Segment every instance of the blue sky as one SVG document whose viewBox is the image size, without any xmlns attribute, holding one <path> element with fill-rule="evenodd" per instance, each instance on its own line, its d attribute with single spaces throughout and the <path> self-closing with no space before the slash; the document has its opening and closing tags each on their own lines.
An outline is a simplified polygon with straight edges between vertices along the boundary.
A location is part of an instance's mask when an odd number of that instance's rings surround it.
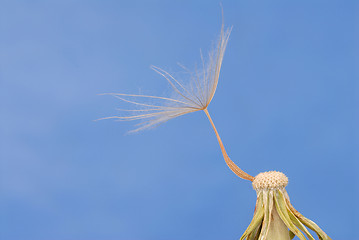
<svg viewBox="0 0 359 240">
<path fill-rule="evenodd" d="M 108 92 L 166 94 L 169 88 L 165 80 L 148 67 L 153 64 L 174 73 L 180 71 L 177 62 L 191 67 L 200 62 L 199 50 L 208 51 L 217 37 L 221 23 L 220 4 L 216 1 L 2 1 L 0 9 L 0 85 L 1 92 L 0 147 L 1 168 L 0 173 L 0 238 L 5 240 L 115 240 L 238 239 L 251 220 L 256 196 L 249 182 L 239 179 L 225 165 L 213 132 L 204 114 L 199 112 L 174 119 L 153 130 L 131 135 L 124 134 L 133 128 L 133 123 L 92 120 L 117 114 L 116 107 L 123 106 L 117 99 L 96 94 Z M 209 110 L 233 161 L 253 176 L 267 170 L 283 171 L 289 178 L 288 191 L 294 206 L 303 214 L 316 222 L 334 239 L 352 239 L 356 234 L 359 195 L 358 164 L 359 131 L 358 124 L 359 5 L 357 1 L 227 1 L 223 0 L 225 24 L 233 28 L 224 59 L 218 89 Z"/>
</svg>

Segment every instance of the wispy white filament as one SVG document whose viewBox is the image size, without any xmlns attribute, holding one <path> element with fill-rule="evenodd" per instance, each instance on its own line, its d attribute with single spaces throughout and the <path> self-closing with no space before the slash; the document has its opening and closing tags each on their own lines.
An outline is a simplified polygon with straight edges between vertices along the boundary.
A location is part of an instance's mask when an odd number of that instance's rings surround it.
<svg viewBox="0 0 359 240">
<path fill-rule="evenodd" d="M 187 84 L 182 83 L 175 78 L 171 74 L 160 68 L 153 66 L 151 68 L 166 79 L 174 92 L 173 97 L 165 97 L 133 94 L 113 93 L 106 93 L 106 95 L 111 95 L 123 101 L 133 105 L 133 109 L 117 109 L 126 114 L 103 118 L 101 119 L 114 119 L 122 121 L 142 120 L 132 132 L 136 132 L 165 122 L 176 117 L 193 112 L 207 109 L 207 108 L 214 96 L 218 83 L 223 57 L 230 34 L 231 28 L 224 30 L 224 25 L 222 24 L 221 32 L 217 43 L 213 51 L 209 52 L 207 61 L 205 61 L 201 52 L 202 68 L 199 72 L 196 70 Z"/>
<path fill-rule="evenodd" d="M 142 120 L 132 132 L 136 132 L 165 122 L 169 120 L 185 114 L 203 110 L 211 124 L 219 144 L 225 161 L 229 168 L 239 177 L 248 180 L 253 181 L 254 177 L 245 172 L 236 165 L 229 157 L 226 151 L 223 143 L 220 137 L 207 108 L 214 96 L 218 83 L 222 63 L 225 51 L 230 34 L 231 28 L 224 30 L 224 24 L 222 23 L 220 35 L 214 50 L 209 52 L 207 61 L 205 61 L 201 51 L 202 69 L 198 71 L 197 69 L 191 76 L 189 83 L 185 84 L 179 81 L 169 73 L 160 68 L 153 66 L 151 68 L 166 79 L 168 83 L 172 88 L 174 97 L 165 97 L 145 95 L 117 93 L 107 93 L 107 95 L 111 95 L 125 102 L 133 105 L 133 109 L 117 109 L 128 114 L 117 116 L 107 117 L 101 119 L 115 119 L 119 121 L 125 121 Z"/>
</svg>

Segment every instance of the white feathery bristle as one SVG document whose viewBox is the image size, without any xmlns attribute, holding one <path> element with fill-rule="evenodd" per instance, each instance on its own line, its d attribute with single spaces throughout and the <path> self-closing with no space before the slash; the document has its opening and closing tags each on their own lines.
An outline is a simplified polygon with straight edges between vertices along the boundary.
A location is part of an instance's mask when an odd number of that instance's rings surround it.
<svg viewBox="0 0 359 240">
<path fill-rule="evenodd" d="M 190 82 L 187 84 L 182 83 L 169 73 L 160 68 L 153 66 L 151 68 L 167 80 L 174 93 L 174 97 L 165 97 L 133 94 L 113 93 L 107 93 L 102 95 L 111 95 L 125 102 L 133 105 L 134 109 L 117 109 L 126 113 L 124 115 L 101 118 L 102 119 L 114 119 L 120 121 L 145 120 L 137 124 L 138 128 L 130 132 L 136 132 L 165 122 L 169 120 L 185 114 L 206 109 L 213 98 L 217 87 L 222 62 L 224 54 L 231 30 L 231 27 L 224 31 L 224 26 L 222 23 L 221 33 L 217 43 L 215 49 L 208 54 L 208 59 L 206 62 L 201 53 L 202 69 L 197 71 L 191 75 Z M 147 99 L 152 101 L 150 102 L 142 101 Z"/>
</svg>

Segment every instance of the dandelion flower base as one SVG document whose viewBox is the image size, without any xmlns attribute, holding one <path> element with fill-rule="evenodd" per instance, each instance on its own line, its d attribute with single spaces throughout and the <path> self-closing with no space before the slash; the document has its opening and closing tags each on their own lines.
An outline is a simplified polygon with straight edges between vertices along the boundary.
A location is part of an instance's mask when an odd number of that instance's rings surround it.
<svg viewBox="0 0 359 240">
<path fill-rule="evenodd" d="M 309 240 L 314 240 L 314 238 L 308 230 L 308 228 L 315 232 L 320 240 L 330 240 L 332 239 L 312 221 L 306 218 L 297 211 L 291 204 L 285 188 L 288 183 L 288 179 L 282 172 L 271 171 L 258 174 L 253 180 L 252 184 L 257 193 L 257 199 L 256 206 L 253 218 L 247 229 L 240 239 L 255 240 L 289 240 L 297 236 L 302 240 L 311 239 Z"/>
</svg>

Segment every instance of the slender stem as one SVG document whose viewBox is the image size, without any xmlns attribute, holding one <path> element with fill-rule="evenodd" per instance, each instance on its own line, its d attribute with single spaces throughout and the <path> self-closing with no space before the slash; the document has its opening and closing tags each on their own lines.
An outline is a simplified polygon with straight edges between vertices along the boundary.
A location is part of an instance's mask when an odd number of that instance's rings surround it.
<svg viewBox="0 0 359 240">
<path fill-rule="evenodd" d="M 254 179 L 254 177 L 248 174 L 242 170 L 231 160 L 226 152 L 225 148 L 219 135 L 217 130 L 207 109 L 203 109 L 203 110 L 207 116 L 213 128 L 220 146 L 224 159 L 229 168 L 238 176 L 243 179 L 251 181 L 255 180 Z"/>
</svg>

